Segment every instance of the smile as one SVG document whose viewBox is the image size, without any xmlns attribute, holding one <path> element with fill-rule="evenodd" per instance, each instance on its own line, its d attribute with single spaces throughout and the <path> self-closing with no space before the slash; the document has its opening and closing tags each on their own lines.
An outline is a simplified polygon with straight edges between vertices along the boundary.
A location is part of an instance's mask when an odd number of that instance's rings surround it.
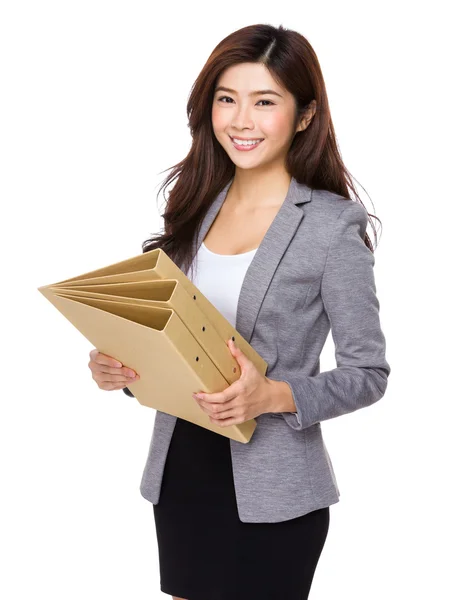
<svg viewBox="0 0 473 600">
<path fill-rule="evenodd" d="M 264 139 L 255 140 L 247 141 L 240 141 L 235 138 L 232 138 L 230 135 L 230 138 L 232 142 L 234 147 L 240 151 L 250 151 L 254 149 L 260 145 Z"/>
</svg>

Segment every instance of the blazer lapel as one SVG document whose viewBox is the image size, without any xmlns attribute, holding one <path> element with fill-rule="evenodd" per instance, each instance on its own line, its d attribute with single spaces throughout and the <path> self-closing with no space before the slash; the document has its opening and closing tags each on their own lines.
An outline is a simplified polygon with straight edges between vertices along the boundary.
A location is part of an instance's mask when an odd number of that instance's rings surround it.
<svg viewBox="0 0 473 600">
<path fill-rule="evenodd" d="M 274 273 L 288 245 L 295 234 L 304 214 L 297 205 L 311 201 L 311 188 L 299 183 L 292 177 L 286 197 L 257 250 L 246 272 L 238 300 L 235 329 L 250 343 L 259 310 Z M 215 199 L 208 210 L 203 220 L 197 239 L 197 251 L 216 217 L 225 199 L 234 177 L 232 177 Z"/>
</svg>

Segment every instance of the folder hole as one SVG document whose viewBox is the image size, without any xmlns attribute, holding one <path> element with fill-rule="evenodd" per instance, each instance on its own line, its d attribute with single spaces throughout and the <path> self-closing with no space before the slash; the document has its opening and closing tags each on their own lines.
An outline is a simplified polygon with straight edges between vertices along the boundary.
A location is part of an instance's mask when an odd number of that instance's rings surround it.
<svg viewBox="0 0 473 600">
<path fill-rule="evenodd" d="M 234 366 L 233 369 L 233 373 L 236 373 L 237 370 Z"/>
<path fill-rule="evenodd" d="M 202 329 L 202 331 L 205 331 L 205 326 L 203 326 Z"/>
<path fill-rule="evenodd" d="M 193 294 L 193 299 L 196 300 L 196 296 L 194 295 Z"/>
<path fill-rule="evenodd" d="M 196 361 L 200 360 L 199 359 L 198 355 L 196 358 Z"/>
</svg>

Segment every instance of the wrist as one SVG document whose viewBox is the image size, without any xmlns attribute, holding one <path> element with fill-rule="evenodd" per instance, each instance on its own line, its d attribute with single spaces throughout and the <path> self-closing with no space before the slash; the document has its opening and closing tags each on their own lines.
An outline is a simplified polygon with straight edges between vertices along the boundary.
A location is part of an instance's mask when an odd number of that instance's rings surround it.
<svg viewBox="0 0 473 600">
<path fill-rule="evenodd" d="M 297 411 L 291 389 L 288 383 L 284 381 L 273 380 L 268 378 L 266 378 L 269 384 L 269 393 L 268 408 L 267 412 L 297 412 Z"/>
</svg>

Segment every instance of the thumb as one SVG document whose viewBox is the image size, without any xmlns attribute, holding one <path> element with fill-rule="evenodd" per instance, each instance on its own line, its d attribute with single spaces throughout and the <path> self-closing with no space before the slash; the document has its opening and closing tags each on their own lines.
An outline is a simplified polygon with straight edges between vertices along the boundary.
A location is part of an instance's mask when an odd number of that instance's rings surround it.
<svg viewBox="0 0 473 600">
<path fill-rule="evenodd" d="M 230 350 L 232 354 L 236 359 L 241 367 L 245 367 L 246 365 L 247 358 L 240 348 L 238 347 L 234 341 L 230 338 L 227 343 Z"/>
</svg>

